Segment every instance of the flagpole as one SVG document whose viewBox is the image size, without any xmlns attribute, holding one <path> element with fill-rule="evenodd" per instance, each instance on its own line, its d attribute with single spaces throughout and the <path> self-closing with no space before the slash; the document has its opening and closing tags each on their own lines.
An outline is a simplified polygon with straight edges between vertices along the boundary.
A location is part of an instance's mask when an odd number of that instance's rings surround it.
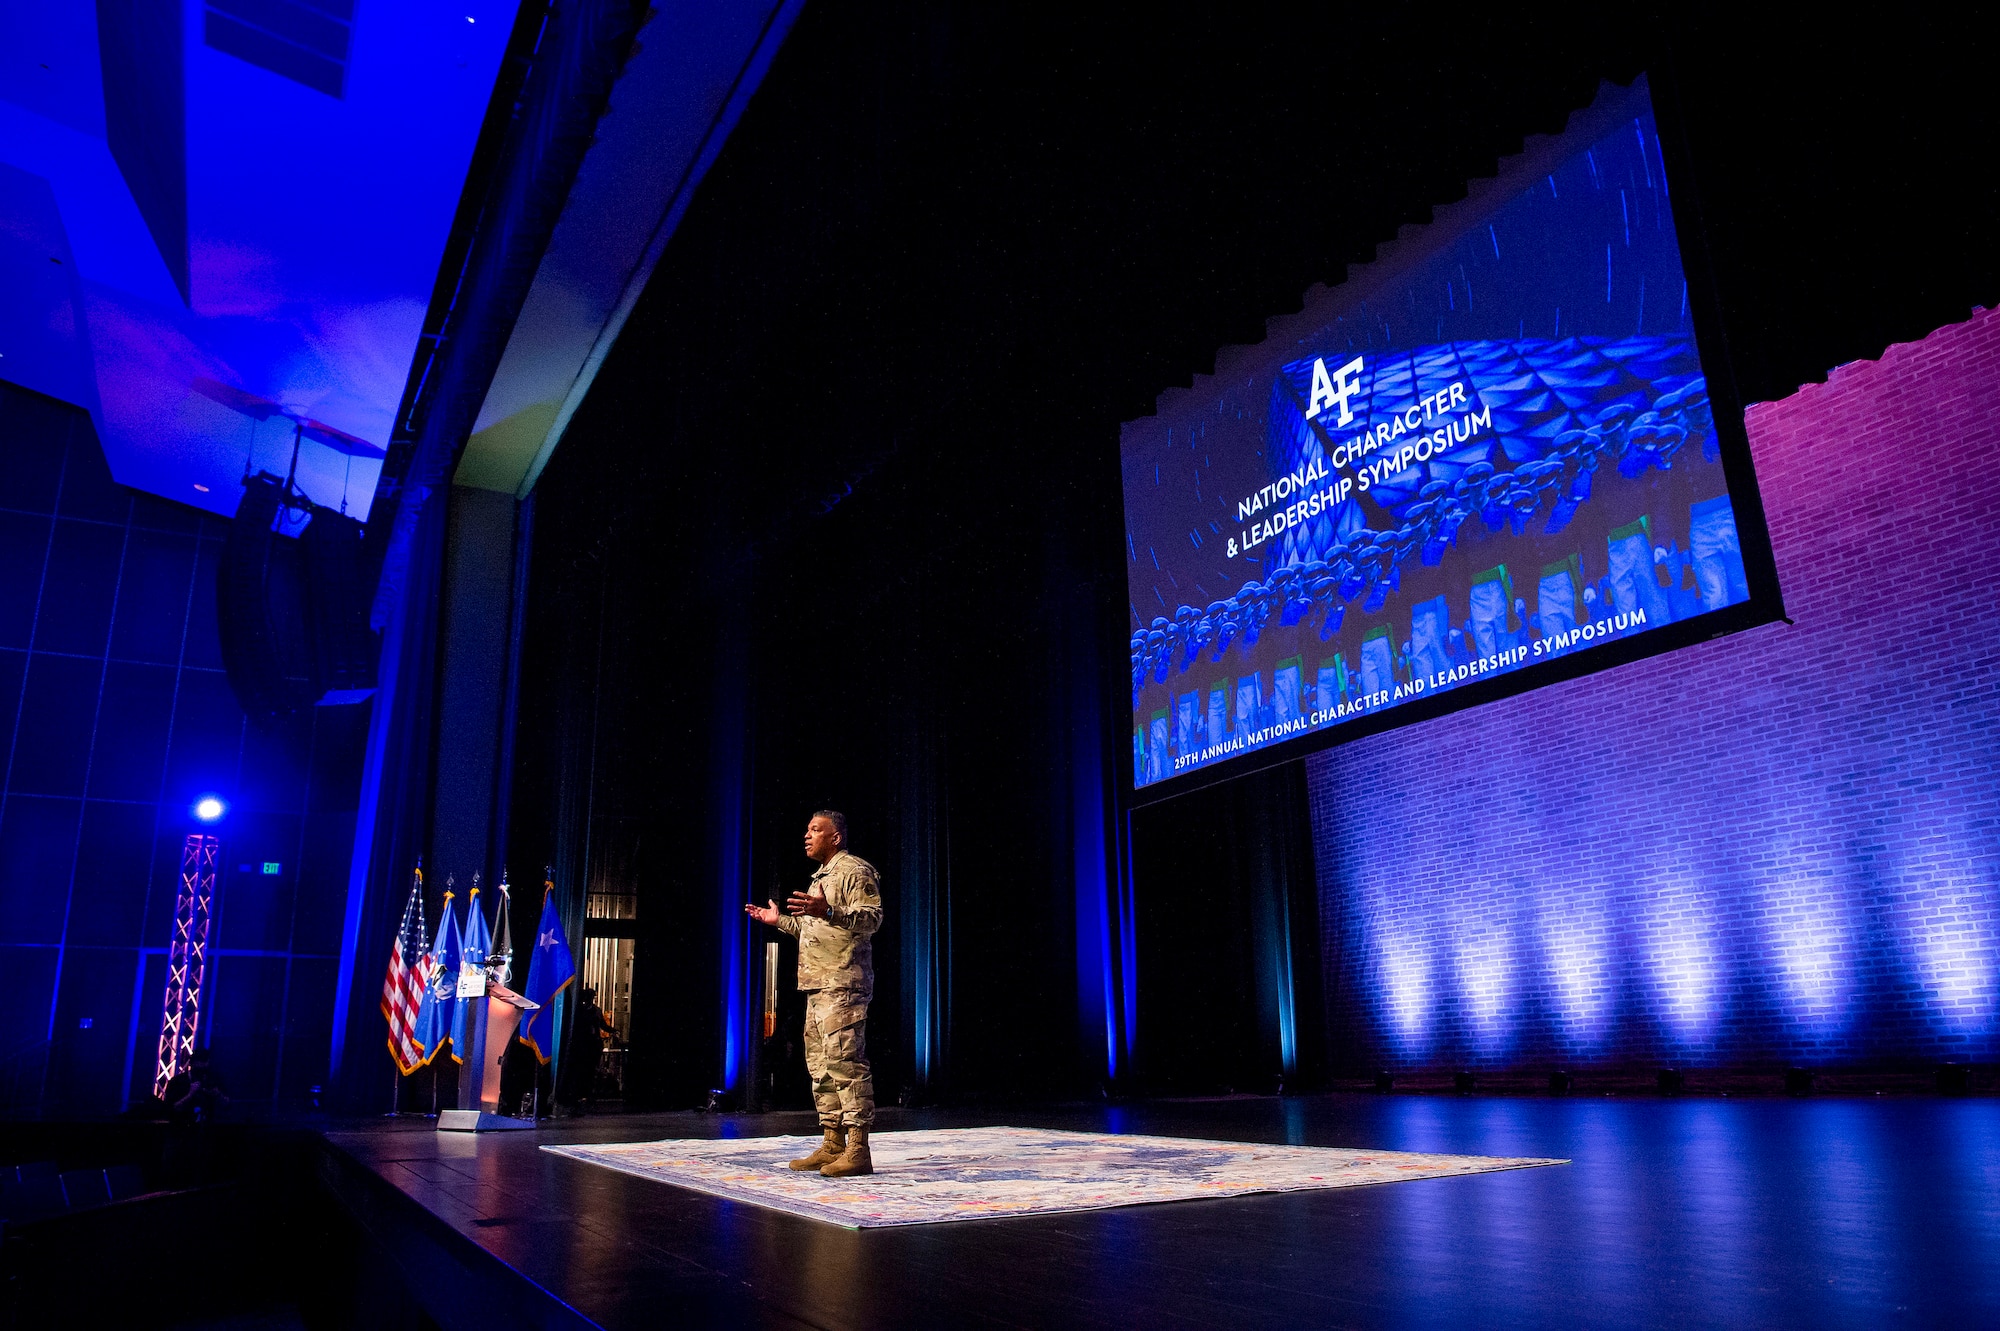
<svg viewBox="0 0 2000 1331">
<path fill-rule="evenodd" d="M 556 904 L 552 867 L 545 866 L 543 899 L 530 956 L 525 997 L 534 1009 L 523 1019 L 525 1028 L 533 1032 L 532 1048 L 535 1055 L 534 1076 L 530 1099 L 532 1116 L 537 1123 L 541 1116 L 541 1081 L 545 1072 L 551 1079 L 551 1114 L 560 1113 L 559 1079 L 562 996 L 575 978 L 575 965 Z"/>
</svg>

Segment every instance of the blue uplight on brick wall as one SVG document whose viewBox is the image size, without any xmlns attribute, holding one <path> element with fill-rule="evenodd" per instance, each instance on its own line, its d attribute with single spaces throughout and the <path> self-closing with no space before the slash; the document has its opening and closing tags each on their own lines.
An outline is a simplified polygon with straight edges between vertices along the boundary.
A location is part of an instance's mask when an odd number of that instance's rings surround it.
<svg viewBox="0 0 2000 1331">
<path fill-rule="evenodd" d="M 1504 1043 L 1511 1029 L 1514 1012 L 1512 941 L 1504 927 L 1493 923 L 1472 927 L 1459 944 L 1457 960 L 1459 986 L 1465 997 L 1466 1017 L 1480 1046 L 1490 1048 Z"/>
<path fill-rule="evenodd" d="M 1381 966 L 1387 1012 L 1405 1051 L 1421 1049 L 1431 1026 L 1431 981 L 1428 951 L 1416 937 L 1391 937 L 1384 940 Z"/>
<path fill-rule="evenodd" d="M 1821 1037 L 1836 1032 L 1845 1021 L 1851 997 L 1856 939 L 1847 903 L 1836 881 L 1796 875 L 1771 890 L 1765 900 L 1769 954 L 1776 966 L 1790 1019 L 1804 1033 Z"/>
<path fill-rule="evenodd" d="M 1710 918 L 1710 899 L 1693 883 L 1672 881 L 1652 886 L 1642 907 L 1641 924 L 1646 968 L 1657 991 L 1659 1014 L 1672 1037 L 1684 1046 L 1701 1046 L 1711 1034 L 1717 1014 L 1720 984 L 1717 929 Z"/>
<path fill-rule="evenodd" d="M 1969 1032 L 1990 1029 L 1996 1009 L 1996 944 L 1992 921 L 1996 892 L 1993 884 L 1968 878 L 1941 877 L 1910 894 L 1905 904 L 1912 952 L 1924 995 L 1938 1023 L 1954 1031 Z"/>
<path fill-rule="evenodd" d="M 1608 924 L 1602 910 L 1593 905 L 1563 901 L 1543 915 L 1541 945 L 1555 990 L 1556 1008 L 1564 1039 L 1574 1048 L 1588 1049 L 1602 1032 L 1612 997 Z"/>
</svg>

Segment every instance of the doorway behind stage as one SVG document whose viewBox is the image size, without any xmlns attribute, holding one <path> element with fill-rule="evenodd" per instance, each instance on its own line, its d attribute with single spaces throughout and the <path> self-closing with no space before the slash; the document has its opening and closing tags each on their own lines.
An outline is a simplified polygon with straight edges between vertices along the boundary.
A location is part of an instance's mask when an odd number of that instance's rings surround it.
<svg viewBox="0 0 2000 1331">
<path fill-rule="evenodd" d="M 627 1094 L 628 1040 L 632 1030 L 632 985 L 638 938 L 638 898 L 635 891 L 592 891 L 586 897 L 585 940 L 577 984 L 579 1004 L 583 989 L 595 990 L 597 1004 L 614 1032 L 604 1037 L 602 1051 L 593 1070 L 578 1069 L 578 1077 L 589 1076 L 578 1088 L 581 1097 L 595 1104 L 625 1101 Z"/>
</svg>

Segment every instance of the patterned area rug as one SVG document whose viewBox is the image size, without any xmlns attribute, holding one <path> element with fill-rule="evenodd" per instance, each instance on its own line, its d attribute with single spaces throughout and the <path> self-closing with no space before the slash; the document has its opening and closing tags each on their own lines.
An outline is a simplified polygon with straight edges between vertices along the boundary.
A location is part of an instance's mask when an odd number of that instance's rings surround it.
<svg viewBox="0 0 2000 1331">
<path fill-rule="evenodd" d="M 1568 1163 L 1562 1160 L 1406 1153 L 996 1127 L 880 1133 L 870 1139 L 875 1174 L 837 1181 L 787 1169 L 787 1160 L 809 1154 L 818 1137 L 678 1140 L 586 1146 L 543 1146 L 543 1150 L 632 1174 L 855 1229 L 1072 1211 L 1157 1202 L 1351 1186 Z"/>
</svg>

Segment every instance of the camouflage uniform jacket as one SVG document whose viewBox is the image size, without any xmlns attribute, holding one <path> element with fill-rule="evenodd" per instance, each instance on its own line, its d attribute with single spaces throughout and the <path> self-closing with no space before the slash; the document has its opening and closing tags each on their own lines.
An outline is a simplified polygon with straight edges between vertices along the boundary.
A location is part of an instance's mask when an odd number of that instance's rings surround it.
<svg viewBox="0 0 2000 1331">
<path fill-rule="evenodd" d="M 828 905 L 828 916 L 782 916 L 776 927 L 799 938 L 798 988 L 802 991 L 842 991 L 842 1002 L 864 1010 L 872 995 L 872 936 L 883 922 L 879 874 L 871 864 L 843 850 L 815 872 L 807 891 L 824 897 Z"/>
</svg>

